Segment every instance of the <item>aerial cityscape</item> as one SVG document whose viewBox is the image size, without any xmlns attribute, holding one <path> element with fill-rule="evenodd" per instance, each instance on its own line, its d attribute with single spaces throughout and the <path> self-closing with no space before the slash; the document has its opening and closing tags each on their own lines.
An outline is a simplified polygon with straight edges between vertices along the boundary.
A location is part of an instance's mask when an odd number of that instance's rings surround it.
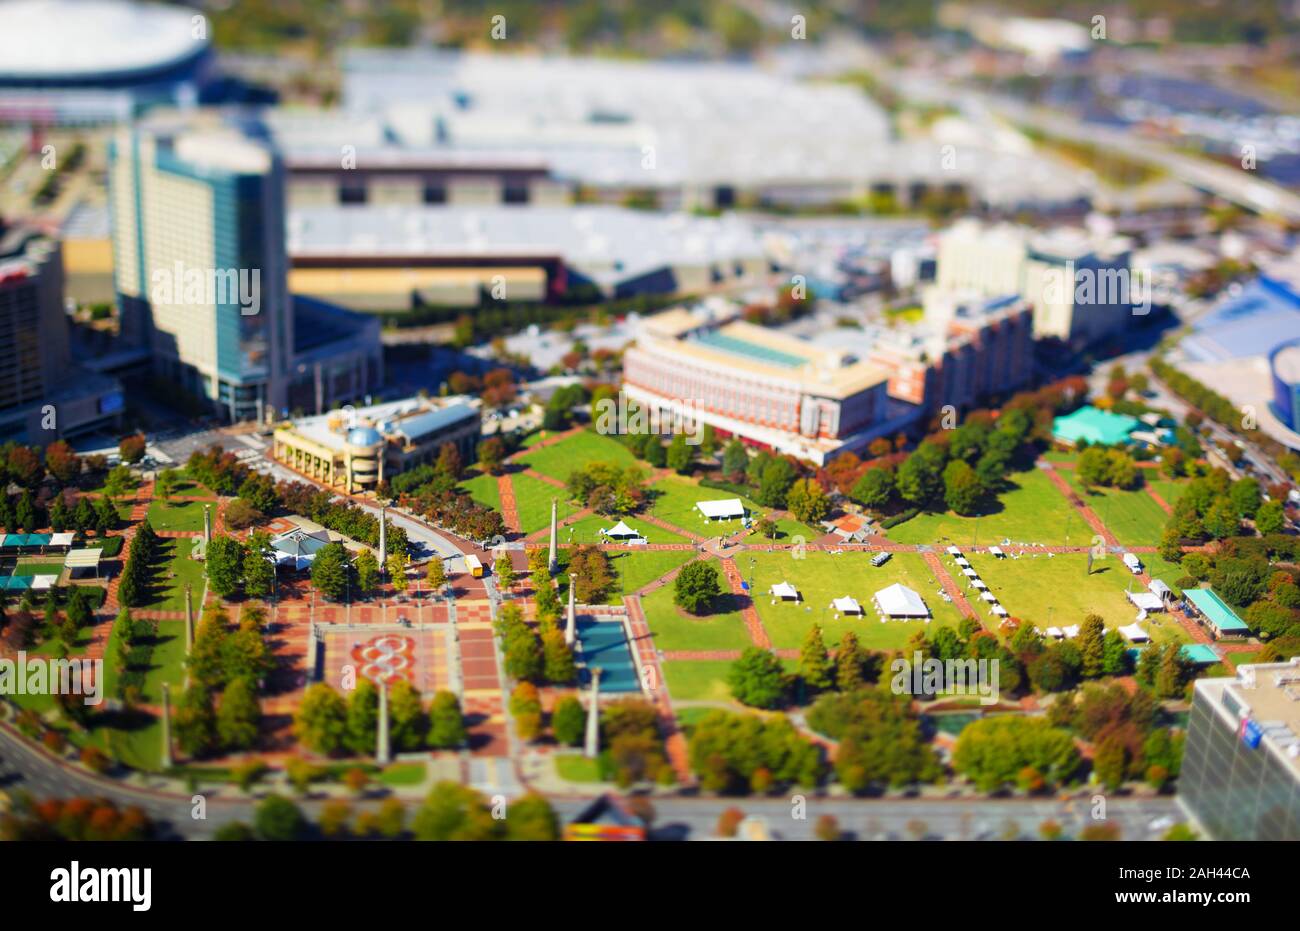
<svg viewBox="0 0 1300 931">
<path fill-rule="evenodd" d="M 1300 841 L 1300 3 L 983 1 L 431 2 L 0 0 L 0 841 L 989 841 Z M 1251 901 L 1243 881 L 1215 901 Z"/>
</svg>

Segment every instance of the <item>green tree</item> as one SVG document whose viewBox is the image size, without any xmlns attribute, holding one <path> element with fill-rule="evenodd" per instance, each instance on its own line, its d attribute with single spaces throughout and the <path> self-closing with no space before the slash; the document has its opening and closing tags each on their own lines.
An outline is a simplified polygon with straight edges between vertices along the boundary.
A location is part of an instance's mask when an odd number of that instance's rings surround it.
<svg viewBox="0 0 1300 931">
<path fill-rule="evenodd" d="M 446 690 L 439 690 L 433 697 L 429 713 L 430 724 L 428 742 L 431 747 L 438 749 L 449 749 L 463 746 L 468 738 L 463 715 L 459 700 L 454 693 Z"/>
<path fill-rule="evenodd" d="M 1247 476 L 1233 483 L 1230 488 L 1229 499 L 1240 517 L 1250 519 L 1255 517 L 1261 505 L 1261 493 L 1258 480 L 1253 477 Z"/>
<path fill-rule="evenodd" d="M 801 646 L 799 662 L 799 675 L 805 687 L 812 693 L 819 692 L 831 687 L 833 680 L 833 666 L 825 643 L 820 625 L 815 623 L 809 629 Z"/>
<path fill-rule="evenodd" d="M 946 465 L 943 475 L 945 504 L 958 515 L 969 516 L 975 513 L 982 497 L 983 491 L 975 471 L 963 460 L 953 460 Z"/>
<path fill-rule="evenodd" d="M 1070 732 L 1053 726 L 1043 719 L 1012 716 L 996 716 L 977 720 L 967 725 L 959 735 L 953 754 L 954 770 L 972 780 L 981 791 L 990 792 L 1016 784 L 1019 773 L 1028 766 L 1034 768 L 1049 785 L 1061 784 L 1069 780 L 1079 768 L 1081 759 Z"/>
<path fill-rule="evenodd" d="M 213 751 L 217 745 L 217 724 L 211 691 L 197 682 L 184 692 L 174 717 L 174 729 L 177 742 L 182 752 L 191 757 L 201 757 Z"/>
<path fill-rule="evenodd" d="M 444 563 L 441 557 L 436 555 L 429 560 L 426 572 L 426 581 L 430 589 L 436 592 L 441 590 L 447 583 L 447 577 Z"/>
<path fill-rule="evenodd" d="M 569 746 L 579 746 L 583 741 L 585 733 L 586 712 L 578 698 L 572 695 L 566 695 L 558 701 L 553 711 L 551 724 L 553 733 L 557 742 Z"/>
<path fill-rule="evenodd" d="M 764 709 L 774 709 L 783 706 L 788 698 L 789 682 L 783 666 L 776 654 L 758 647 L 750 647 L 745 649 L 740 658 L 733 662 L 728 674 L 728 683 L 732 696 L 743 704 Z"/>
<path fill-rule="evenodd" d="M 306 832 L 308 823 L 298 806 L 290 800 L 278 795 L 270 795 L 258 803 L 254 813 L 253 828 L 256 835 L 262 841 L 294 841 L 302 839 Z"/>
<path fill-rule="evenodd" d="M 733 476 L 745 471 L 749 461 L 749 454 L 743 442 L 738 439 L 731 439 L 723 450 L 722 470 L 726 475 Z"/>
<path fill-rule="evenodd" d="M 835 655 L 835 675 L 837 688 L 845 692 L 851 692 L 865 685 L 864 675 L 867 659 L 867 653 L 861 646 L 857 636 L 853 631 L 847 631 L 842 637 Z"/>
<path fill-rule="evenodd" d="M 1255 525 L 1258 532 L 1263 535 L 1267 535 L 1281 533 L 1285 526 L 1285 513 L 1283 505 L 1279 501 L 1271 500 L 1261 504 L 1255 515 Z"/>
<path fill-rule="evenodd" d="M 1082 661 L 1082 675 L 1087 678 L 1095 678 L 1103 674 L 1105 662 L 1104 640 L 1105 632 L 1104 621 L 1099 615 L 1089 614 L 1082 622 L 1077 642 Z"/>
<path fill-rule="evenodd" d="M 409 583 L 407 576 L 408 557 L 404 550 L 395 550 L 387 555 L 385 567 L 394 589 L 397 593 L 403 593 L 407 591 Z"/>
<path fill-rule="evenodd" d="M 315 683 L 305 690 L 294 721 L 294 733 L 298 740 L 311 751 L 324 755 L 333 755 L 343 749 L 348 735 L 348 710 L 343 698 L 326 683 Z"/>
<path fill-rule="evenodd" d="M 682 433 L 675 433 L 667 449 L 666 460 L 667 466 L 680 474 L 688 474 L 696 457 L 697 447 L 688 443 L 686 435 Z"/>
<path fill-rule="evenodd" d="M 416 814 L 413 823 L 413 832 L 416 839 L 424 841 L 473 841 L 497 839 L 501 833 L 501 822 L 494 819 L 483 797 L 475 790 L 451 781 L 442 781 L 434 786 Z"/>
<path fill-rule="evenodd" d="M 543 661 L 543 677 L 549 682 L 555 684 L 569 684 L 577 678 L 577 669 L 572 650 L 566 642 L 564 633 L 559 628 L 552 628 L 542 633 Z"/>
<path fill-rule="evenodd" d="M 507 554 L 503 554 L 496 559 L 493 566 L 493 571 L 497 578 L 498 588 L 502 591 L 509 591 L 516 581 L 516 573 L 511 560 Z"/>
<path fill-rule="evenodd" d="M 791 485 L 786 497 L 787 507 L 800 522 L 814 525 L 825 519 L 830 510 L 830 499 L 821 485 L 815 478 L 798 479 Z"/>
<path fill-rule="evenodd" d="M 379 567 L 377 557 L 368 549 L 364 549 L 356 558 L 355 565 L 357 576 L 357 587 L 360 594 L 369 594 L 377 588 L 379 581 Z"/>
<path fill-rule="evenodd" d="M 674 604 L 693 614 L 705 613 L 712 605 L 721 593 L 718 571 L 715 565 L 710 562 L 695 560 L 684 565 L 674 580 Z"/>
<path fill-rule="evenodd" d="M 390 737 L 394 748 L 400 751 L 415 751 L 423 748 L 425 739 L 429 730 L 419 691 L 407 680 L 398 678 L 389 688 Z"/>
<path fill-rule="evenodd" d="M 250 537 L 244 552 L 242 569 L 245 593 L 252 597 L 261 598 L 270 595 L 275 588 L 276 572 L 276 565 L 273 560 L 269 534 L 263 531 L 256 531 Z"/>
<path fill-rule="evenodd" d="M 225 534 L 213 537 L 206 550 L 205 563 L 209 586 L 214 593 L 223 598 L 231 596 L 239 589 L 242 569 L 245 559 L 244 546 L 237 540 Z"/>
<path fill-rule="evenodd" d="M 529 792 L 509 805 L 506 816 L 506 839 L 524 841 L 555 841 L 559 839 L 559 823 L 555 812 L 549 802 L 542 796 L 533 792 Z"/>
<path fill-rule="evenodd" d="M 341 601 L 348 592 L 350 567 L 345 547 L 341 543 L 331 542 L 322 547 L 313 559 L 311 570 L 311 578 L 313 586 L 330 600 Z"/>
<path fill-rule="evenodd" d="M 222 747 L 228 750 L 239 751 L 251 749 L 256 744 L 261 713 L 253 682 L 244 676 L 233 680 L 224 691 L 217 714 L 216 726 L 218 739 Z"/>
<path fill-rule="evenodd" d="M 852 487 L 851 497 L 866 507 L 878 510 L 887 508 L 893 501 L 896 493 L 893 474 L 885 468 L 868 468 Z"/>
<path fill-rule="evenodd" d="M 364 677 L 359 677 L 354 688 L 347 698 L 344 745 L 355 754 L 368 755 L 376 750 L 379 707 L 378 689 L 372 681 Z"/>
</svg>

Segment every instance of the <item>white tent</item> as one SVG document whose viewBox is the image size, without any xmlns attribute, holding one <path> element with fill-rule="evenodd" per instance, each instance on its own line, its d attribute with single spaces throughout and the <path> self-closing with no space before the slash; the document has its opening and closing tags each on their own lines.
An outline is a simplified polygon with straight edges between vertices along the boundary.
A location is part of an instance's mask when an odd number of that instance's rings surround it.
<svg viewBox="0 0 1300 931">
<path fill-rule="evenodd" d="M 964 576 L 970 578 L 978 578 L 978 573 L 972 568 L 966 568 L 962 570 Z"/>
<path fill-rule="evenodd" d="M 987 589 L 987 584 L 982 580 L 977 578 L 973 578 L 971 582 L 972 587 L 979 590 L 983 590 Z"/>
<path fill-rule="evenodd" d="M 844 596 L 833 600 L 831 605 L 836 611 L 846 614 L 862 614 L 863 612 L 860 604 L 853 598 L 849 596 Z"/>
<path fill-rule="evenodd" d="M 997 558 L 1006 558 L 1005 554 L 1000 547 L 996 546 L 989 547 L 989 553 Z"/>
<path fill-rule="evenodd" d="M 962 556 L 962 551 L 956 546 L 950 546 L 945 550 L 949 555 L 958 556 Z"/>
<path fill-rule="evenodd" d="M 769 594 L 784 599 L 799 600 L 800 596 L 798 590 L 789 583 L 783 581 L 772 586 L 769 590 Z"/>
<path fill-rule="evenodd" d="M 1148 642 L 1150 638 L 1139 624 L 1135 623 L 1127 626 L 1123 626 L 1118 628 L 1119 633 L 1129 642 Z"/>
<path fill-rule="evenodd" d="M 964 557 L 957 557 L 955 561 L 957 565 L 965 568 L 969 568 L 970 564 L 968 560 Z"/>
<path fill-rule="evenodd" d="M 1065 638 L 1074 638 L 1078 636 L 1080 629 L 1078 625 L 1071 625 L 1060 628 Z"/>
<path fill-rule="evenodd" d="M 1046 636 L 1059 640 L 1063 638 L 1064 634 L 1060 628 L 1053 626 L 1049 626 L 1045 632 Z"/>
<path fill-rule="evenodd" d="M 999 604 L 993 604 L 991 608 L 992 613 L 999 616 L 1004 617 L 1008 616 L 1007 610 Z"/>
<path fill-rule="evenodd" d="M 745 514 L 745 509 L 740 499 L 736 498 L 707 501 L 700 501 L 696 503 L 696 507 L 706 519 L 711 520 L 719 519 L 728 520 L 743 518 Z"/>
<path fill-rule="evenodd" d="M 891 617 L 930 617 L 930 612 L 923 600 L 917 592 L 898 583 L 894 584 L 875 593 L 874 601 L 881 614 Z"/>
<path fill-rule="evenodd" d="M 31 589 L 36 590 L 49 590 L 53 588 L 58 580 L 58 575 L 37 575 L 32 577 Z"/>
<path fill-rule="evenodd" d="M 1141 610 L 1149 612 L 1164 610 L 1164 602 L 1159 595 L 1149 592 L 1127 592 L 1126 594 L 1131 603 Z"/>
<path fill-rule="evenodd" d="M 608 530 L 601 529 L 600 534 L 605 537 L 617 540 L 622 540 L 636 538 L 640 538 L 640 533 L 626 524 L 624 521 L 620 520 L 617 525 Z"/>
<path fill-rule="evenodd" d="M 75 538 L 75 534 L 70 532 L 52 533 L 48 547 L 60 547 L 69 548 L 73 545 Z"/>
<path fill-rule="evenodd" d="M 989 591 L 986 590 L 981 592 L 981 597 L 985 602 L 995 603 L 997 600 L 995 596 Z"/>
</svg>

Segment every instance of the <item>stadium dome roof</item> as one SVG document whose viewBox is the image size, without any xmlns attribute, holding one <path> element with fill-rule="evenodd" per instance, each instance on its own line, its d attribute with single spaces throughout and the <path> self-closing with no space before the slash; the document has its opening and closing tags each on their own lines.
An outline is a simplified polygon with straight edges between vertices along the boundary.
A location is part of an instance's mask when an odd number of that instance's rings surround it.
<svg viewBox="0 0 1300 931">
<path fill-rule="evenodd" d="M 199 39 L 195 37 L 194 18 L 200 14 L 188 8 L 122 0 L 0 0 L 0 83 L 79 81 L 98 78 L 147 77 L 194 59 L 209 49 L 206 25 Z"/>
<path fill-rule="evenodd" d="M 372 427 L 354 427 L 347 433 L 347 443 L 353 446 L 366 447 L 382 443 L 383 439 L 380 433 Z"/>
</svg>

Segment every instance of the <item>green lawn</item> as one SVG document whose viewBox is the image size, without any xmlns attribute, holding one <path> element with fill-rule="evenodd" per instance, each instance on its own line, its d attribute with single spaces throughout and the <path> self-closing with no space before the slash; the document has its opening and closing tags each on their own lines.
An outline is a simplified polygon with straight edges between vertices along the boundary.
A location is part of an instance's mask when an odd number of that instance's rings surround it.
<svg viewBox="0 0 1300 931">
<path fill-rule="evenodd" d="M 556 773 L 560 778 L 570 782 L 589 783 L 601 781 L 599 761 L 576 753 L 566 753 L 554 755 Z"/>
<path fill-rule="evenodd" d="M 1144 546 L 1157 545 L 1160 541 L 1168 516 L 1145 489 L 1123 490 L 1112 488 L 1097 488 L 1085 492 L 1075 470 L 1061 470 L 1062 474 L 1083 501 L 1095 511 L 1121 544 L 1128 546 Z"/>
<path fill-rule="evenodd" d="M 941 514 L 925 513 L 888 530 L 887 535 L 891 540 L 911 544 L 953 543 L 971 545 L 992 545 L 1006 539 L 1016 542 L 1037 542 L 1046 544 L 1087 543 L 1093 532 L 1074 511 L 1065 497 L 1039 469 L 1014 473 L 1009 479 L 1012 489 L 1003 493 L 987 514 L 974 517 L 962 517 L 950 512 Z"/>
<path fill-rule="evenodd" d="M 852 552 L 839 555 L 813 551 L 796 560 L 788 553 L 758 553 L 738 556 L 737 566 L 748 581 L 751 574 L 750 559 L 755 560 L 752 574 L 755 606 L 775 649 L 799 649 L 811 624 L 820 622 L 827 646 L 835 647 L 845 631 L 853 630 L 864 647 L 874 650 L 894 650 L 904 648 L 909 637 L 919 628 L 931 636 L 939 626 L 956 626 L 961 622 L 960 610 L 939 595 L 940 584 L 919 554 L 897 553 L 881 567 L 871 567 L 869 553 Z M 897 581 L 919 593 L 932 613 L 931 622 L 917 621 L 880 621 L 871 602 L 875 593 Z M 855 598 L 867 612 L 862 617 L 836 616 L 831 600 L 846 595 Z M 784 580 L 795 586 L 803 597 L 800 602 L 774 602 L 768 591 L 771 586 Z"/>
<path fill-rule="evenodd" d="M 560 543 L 596 543 L 605 541 L 599 534 L 600 530 L 613 528 L 621 518 L 628 526 L 640 533 L 650 544 L 673 544 L 689 542 L 686 538 L 634 517 L 610 518 L 592 515 L 561 528 Z"/>
<path fill-rule="evenodd" d="M 19 559 L 11 574 L 15 576 L 61 575 L 63 571 L 63 560 L 33 559 L 24 557 Z"/>
<path fill-rule="evenodd" d="M 1170 506 L 1174 506 L 1189 484 L 1188 480 L 1155 479 L 1149 475 L 1147 484 Z"/>
<path fill-rule="evenodd" d="M 500 511 L 500 500 L 497 477 L 483 473 L 462 482 L 459 487 L 470 494 L 471 498 L 478 503 L 493 510 Z"/>
<path fill-rule="evenodd" d="M 672 586 L 665 586 L 642 599 L 642 606 L 657 649 L 667 651 L 704 650 L 740 650 L 753 645 L 739 610 L 726 610 L 727 604 L 720 605 L 721 610 L 717 613 L 694 617 L 681 613 L 674 603 Z"/>
<path fill-rule="evenodd" d="M 196 610 L 202 596 L 205 576 L 203 564 L 190 558 L 191 540 L 184 538 L 174 539 L 164 539 L 160 541 L 160 555 L 154 567 L 150 588 L 151 601 L 142 607 L 149 610 L 184 612 L 184 593 L 186 581 L 192 585 L 194 603 Z"/>
<path fill-rule="evenodd" d="M 1138 611 L 1125 597 L 1126 590 L 1142 591 L 1141 582 L 1112 553 L 1094 562 L 1093 574 L 1086 575 L 1087 554 L 1060 554 L 1050 558 L 1044 554 L 1036 558 L 1026 555 L 1018 559 L 997 559 L 987 554 L 967 554 L 972 566 L 1011 615 L 1040 627 L 1077 625 L 1090 613 L 1100 615 L 1110 629 L 1135 621 Z M 1157 613 L 1143 627 L 1156 640 L 1186 640 L 1185 635 L 1175 621 Z M 945 564 L 951 568 L 950 557 L 944 555 Z"/>
<path fill-rule="evenodd" d="M 620 575 L 622 594 L 630 594 L 669 572 L 693 558 L 695 554 L 691 551 L 647 551 L 645 552 L 622 552 L 610 554 L 613 568 Z M 617 584 L 614 593 L 607 599 L 608 603 L 615 604 L 621 603 Z"/>
<path fill-rule="evenodd" d="M 404 762 L 389 765 L 378 776 L 378 781 L 384 785 L 397 787 L 419 785 L 426 779 L 426 764 L 422 762 Z"/>
<path fill-rule="evenodd" d="M 147 518 L 154 529 L 160 531 L 202 532 L 203 528 L 204 503 L 197 501 L 181 501 L 177 500 L 165 501 L 153 500 L 148 509 Z"/>
<path fill-rule="evenodd" d="M 558 520 L 576 512 L 577 508 L 568 502 L 565 491 L 534 477 L 521 473 L 513 473 L 511 478 L 521 530 L 525 535 L 549 527 L 552 498 L 556 499 Z M 563 539 L 564 531 L 561 527 L 559 538 Z"/>
<path fill-rule="evenodd" d="M 664 674 L 669 691 L 675 701 L 714 701 L 733 702 L 726 679 L 732 661 L 704 660 L 679 660 L 664 662 Z"/>
<path fill-rule="evenodd" d="M 178 697 L 184 677 L 185 643 L 183 622 L 173 621 L 160 621 L 152 647 L 149 668 L 145 672 L 142 700 L 150 704 L 161 704 L 162 683 L 169 683 L 174 698 Z M 105 665 L 106 695 L 116 696 L 118 675 L 115 664 L 108 661 Z M 111 631 L 105 657 L 115 657 L 117 648 L 117 632 L 115 627 Z"/>
<path fill-rule="evenodd" d="M 582 431 L 556 444 L 519 455 L 514 461 L 523 463 L 527 467 L 565 482 L 572 472 L 595 462 L 609 462 L 622 467 L 637 463 L 634 455 L 618 441 L 590 431 Z"/>
<path fill-rule="evenodd" d="M 743 529 L 740 519 L 727 521 L 709 521 L 694 507 L 698 501 L 723 500 L 738 497 L 730 492 L 702 487 L 684 478 L 669 476 L 651 486 L 650 514 L 658 518 L 705 537 L 710 537 L 737 532 Z M 742 497 L 741 501 L 752 520 L 757 520 L 765 511 L 754 502 Z"/>
</svg>

